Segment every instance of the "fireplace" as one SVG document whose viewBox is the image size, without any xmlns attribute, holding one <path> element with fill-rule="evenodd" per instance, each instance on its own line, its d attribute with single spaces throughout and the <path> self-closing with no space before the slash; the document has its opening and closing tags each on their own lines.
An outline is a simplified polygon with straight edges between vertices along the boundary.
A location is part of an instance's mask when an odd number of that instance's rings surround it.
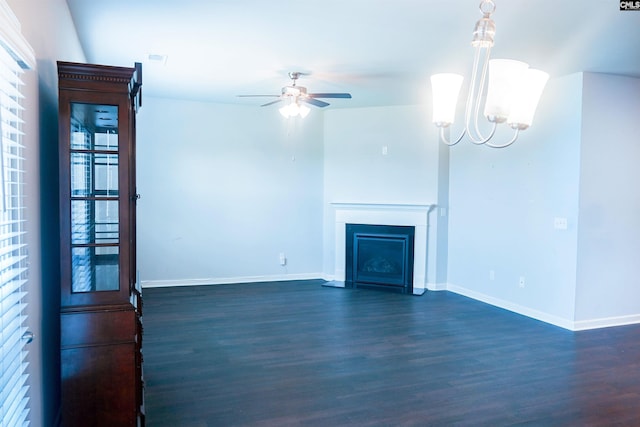
<svg viewBox="0 0 640 427">
<path fill-rule="evenodd" d="M 414 248 L 415 227 L 408 226 L 359 224 L 347 223 L 345 231 L 346 238 L 345 243 L 345 286 L 355 288 L 370 288 L 412 294 L 413 290 Z"/>
<path fill-rule="evenodd" d="M 435 271 L 436 240 L 428 238 L 429 213 L 436 206 L 432 204 L 397 204 L 375 203 L 352 203 L 330 202 L 335 213 L 334 236 L 334 272 L 326 286 L 346 287 L 346 224 L 378 225 L 382 224 L 415 227 L 413 253 L 412 287 L 414 295 L 421 295 L 426 291 L 427 277 L 427 265 L 432 266 L 431 272 Z"/>
</svg>

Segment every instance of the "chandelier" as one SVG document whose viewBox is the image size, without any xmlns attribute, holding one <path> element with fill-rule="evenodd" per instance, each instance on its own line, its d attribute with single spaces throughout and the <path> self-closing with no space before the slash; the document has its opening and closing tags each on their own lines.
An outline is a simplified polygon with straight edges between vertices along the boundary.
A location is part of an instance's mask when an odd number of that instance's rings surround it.
<svg viewBox="0 0 640 427">
<path fill-rule="evenodd" d="M 519 61 L 503 59 L 490 59 L 490 51 L 493 46 L 496 28 L 491 16 L 495 10 L 495 3 L 490 0 L 482 0 L 479 7 L 483 16 L 476 24 L 473 34 L 472 45 L 475 49 L 474 61 L 465 110 L 465 126 L 459 137 L 451 142 L 444 131 L 454 122 L 457 100 L 463 81 L 463 76 L 450 73 L 435 74 L 431 76 L 433 99 L 433 122 L 440 130 L 440 140 L 451 147 L 461 141 L 466 134 L 472 143 L 497 148 L 503 148 L 512 144 L 517 140 L 519 132 L 528 128 L 531 124 L 539 99 L 550 75 L 542 71 L 529 68 L 528 64 Z M 490 142 L 494 135 L 498 124 L 505 123 L 514 130 L 512 139 L 500 145 Z M 491 131 L 485 135 L 479 128 L 480 103 L 485 97 L 484 115 L 491 124 Z"/>
</svg>

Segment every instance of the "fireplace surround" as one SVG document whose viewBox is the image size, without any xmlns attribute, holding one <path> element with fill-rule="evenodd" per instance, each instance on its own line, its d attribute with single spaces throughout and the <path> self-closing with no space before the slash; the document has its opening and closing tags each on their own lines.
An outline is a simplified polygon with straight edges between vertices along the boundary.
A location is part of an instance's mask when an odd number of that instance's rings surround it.
<svg viewBox="0 0 640 427">
<path fill-rule="evenodd" d="M 413 226 L 415 228 L 414 243 L 413 284 L 413 293 L 418 295 L 425 292 L 427 281 L 427 267 L 435 262 L 435 251 L 434 242 L 430 242 L 428 238 L 428 222 L 429 213 L 435 208 L 436 204 L 401 204 L 379 203 L 354 203 L 330 202 L 334 212 L 334 274 L 331 281 L 331 286 L 345 286 L 346 272 L 346 224 L 351 223 L 359 224 Z M 427 247 L 432 248 L 428 257 Z"/>
</svg>

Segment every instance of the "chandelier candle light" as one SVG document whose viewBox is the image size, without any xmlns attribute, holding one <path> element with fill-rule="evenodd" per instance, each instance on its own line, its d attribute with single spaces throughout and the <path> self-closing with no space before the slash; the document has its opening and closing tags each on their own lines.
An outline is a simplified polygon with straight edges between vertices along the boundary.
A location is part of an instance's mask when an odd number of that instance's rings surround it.
<svg viewBox="0 0 640 427">
<path fill-rule="evenodd" d="M 454 141 L 448 140 L 445 131 L 454 121 L 457 100 L 462 84 L 463 76 L 450 73 L 435 74 L 431 76 L 433 99 L 433 123 L 440 128 L 440 138 L 447 145 L 454 145 L 461 141 L 466 134 L 474 144 L 498 148 L 504 148 L 514 143 L 518 137 L 519 131 L 527 129 L 531 124 L 539 99 L 549 77 L 545 72 L 529 68 L 528 64 L 519 61 L 503 59 L 490 59 L 490 51 L 494 44 L 495 24 L 491 17 L 496 5 L 490 0 L 482 0 L 479 7 L 483 16 L 476 24 L 471 43 L 475 50 L 472 74 L 465 111 L 465 127 L 460 136 Z M 515 131 L 511 140 L 502 144 L 494 144 L 489 142 L 494 135 L 498 124 L 505 122 Z M 480 106 L 487 75 L 488 79 L 484 115 L 492 125 L 490 133 L 484 137 L 478 126 Z"/>
</svg>

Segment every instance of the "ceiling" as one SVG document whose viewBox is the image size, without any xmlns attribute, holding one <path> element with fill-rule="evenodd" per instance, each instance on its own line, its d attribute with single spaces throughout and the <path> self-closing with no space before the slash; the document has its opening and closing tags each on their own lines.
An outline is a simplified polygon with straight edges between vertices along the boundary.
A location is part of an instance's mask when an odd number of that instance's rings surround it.
<svg viewBox="0 0 640 427">
<path fill-rule="evenodd" d="M 434 72 L 452 71 L 468 76 L 473 53 L 470 42 L 474 24 L 481 15 L 478 8 L 479 0 L 113 0 L 107 1 L 67 0 L 88 62 L 131 67 L 134 62 L 143 62 L 144 95 L 259 106 L 264 100 L 258 98 L 238 98 L 238 94 L 279 94 L 281 87 L 289 83 L 287 72 L 294 71 L 309 73 L 298 81 L 311 92 L 351 92 L 353 100 L 331 99 L 331 108 L 357 107 L 422 103 L 428 94 L 428 76 Z M 518 59 L 551 73 L 552 78 L 580 71 L 600 72 L 640 77 L 640 11 L 620 11 L 617 0 L 495 0 L 496 43 L 491 56 Z M 166 63 L 148 61 L 150 55 L 167 55 Z"/>
</svg>

